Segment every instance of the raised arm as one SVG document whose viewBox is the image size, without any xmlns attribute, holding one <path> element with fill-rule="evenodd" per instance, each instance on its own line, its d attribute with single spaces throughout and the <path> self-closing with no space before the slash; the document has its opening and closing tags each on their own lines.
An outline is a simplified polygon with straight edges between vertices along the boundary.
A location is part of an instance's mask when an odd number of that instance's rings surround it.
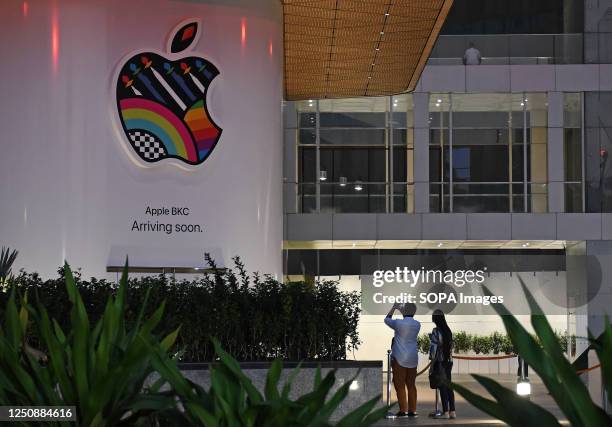
<svg viewBox="0 0 612 427">
<path fill-rule="evenodd" d="M 399 304 L 398 303 L 394 303 L 387 315 L 386 318 L 390 318 L 392 317 L 395 310 L 399 308 Z"/>
<path fill-rule="evenodd" d="M 396 302 L 391 308 L 384 320 L 384 323 L 391 328 L 395 329 L 395 321 L 392 317 L 395 310 L 398 309 L 399 306 Z"/>
</svg>

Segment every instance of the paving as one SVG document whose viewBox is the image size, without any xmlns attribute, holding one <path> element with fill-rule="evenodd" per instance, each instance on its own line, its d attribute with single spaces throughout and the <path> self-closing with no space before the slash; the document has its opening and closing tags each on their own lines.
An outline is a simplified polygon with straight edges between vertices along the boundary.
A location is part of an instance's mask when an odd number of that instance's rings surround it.
<svg viewBox="0 0 612 427">
<path fill-rule="evenodd" d="M 455 392 L 457 418 L 453 420 L 438 420 L 429 418 L 428 414 L 433 411 L 435 402 L 434 390 L 430 389 L 426 377 L 422 376 L 417 379 L 418 410 L 419 418 L 388 419 L 378 422 L 374 426 L 432 426 L 451 425 L 455 427 L 462 426 L 498 426 L 506 424 L 493 418 L 469 404 L 459 395 Z M 539 378 L 531 376 L 532 392 L 531 400 L 551 412 L 560 420 L 565 420 L 565 418 L 543 385 Z M 470 375 L 453 375 L 454 381 L 468 387 L 473 391 L 477 392 L 486 397 L 491 397 Z M 514 390 L 516 386 L 516 377 L 512 375 L 489 375 L 506 387 Z M 395 393 L 392 392 L 391 402 L 396 401 Z M 397 412 L 398 408 L 394 406 L 393 412 Z"/>
</svg>

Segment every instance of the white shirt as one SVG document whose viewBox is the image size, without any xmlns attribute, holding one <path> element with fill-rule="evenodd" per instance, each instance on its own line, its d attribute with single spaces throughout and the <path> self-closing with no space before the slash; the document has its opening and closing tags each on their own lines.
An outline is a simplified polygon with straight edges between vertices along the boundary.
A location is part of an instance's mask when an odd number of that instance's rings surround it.
<svg viewBox="0 0 612 427">
<path fill-rule="evenodd" d="M 421 325 L 418 321 L 411 317 L 406 317 L 402 319 L 395 320 L 389 317 L 384 319 L 385 324 L 395 330 L 392 351 L 392 357 L 402 366 L 408 368 L 416 368 L 418 364 L 418 349 L 417 340 Z"/>
<path fill-rule="evenodd" d="M 470 47 L 465 51 L 464 56 L 464 61 L 465 65 L 479 65 L 481 62 L 481 54 L 479 50 L 473 47 Z"/>
</svg>

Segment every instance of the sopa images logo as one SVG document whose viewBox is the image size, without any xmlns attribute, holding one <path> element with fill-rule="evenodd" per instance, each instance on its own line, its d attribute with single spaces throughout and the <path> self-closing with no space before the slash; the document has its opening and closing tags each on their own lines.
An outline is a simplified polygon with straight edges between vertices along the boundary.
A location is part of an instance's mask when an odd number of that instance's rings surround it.
<svg viewBox="0 0 612 427">
<path fill-rule="evenodd" d="M 190 51 L 197 41 L 201 30 L 200 20 L 191 19 L 182 22 L 172 31 L 167 44 L 165 54 L 149 51 L 139 52 L 130 56 L 119 68 L 116 84 L 116 102 L 119 120 L 125 137 L 124 141 L 128 149 L 137 155 L 139 159 L 149 164 L 169 159 L 175 159 L 184 164 L 193 166 L 200 165 L 210 156 L 221 136 L 222 130 L 210 117 L 207 106 L 207 91 L 212 82 L 219 74 L 219 70 L 210 62 L 202 57 L 194 56 L 180 57 L 180 53 Z"/>
</svg>

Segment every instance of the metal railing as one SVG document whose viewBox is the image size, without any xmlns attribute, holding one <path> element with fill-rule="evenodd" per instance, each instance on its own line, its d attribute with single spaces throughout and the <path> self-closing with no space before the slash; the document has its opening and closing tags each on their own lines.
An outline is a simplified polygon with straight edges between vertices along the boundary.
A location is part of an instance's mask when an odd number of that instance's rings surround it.
<svg viewBox="0 0 612 427">
<path fill-rule="evenodd" d="M 335 182 L 326 181 L 318 183 L 314 182 L 302 183 L 288 182 L 284 183 L 285 199 L 285 211 L 289 213 L 315 213 L 319 212 L 330 213 L 414 213 L 413 196 L 414 183 L 398 182 L 391 183 L 379 182 L 364 182 L 357 180 Z"/>
<path fill-rule="evenodd" d="M 478 49 L 482 57 L 481 65 L 532 64 L 570 64 L 583 62 L 583 35 L 579 33 L 569 33 L 565 34 L 500 34 L 478 35 L 440 35 L 433 49 L 428 62 L 429 65 L 462 65 L 465 51 L 469 48 L 471 43 Z"/>
</svg>

